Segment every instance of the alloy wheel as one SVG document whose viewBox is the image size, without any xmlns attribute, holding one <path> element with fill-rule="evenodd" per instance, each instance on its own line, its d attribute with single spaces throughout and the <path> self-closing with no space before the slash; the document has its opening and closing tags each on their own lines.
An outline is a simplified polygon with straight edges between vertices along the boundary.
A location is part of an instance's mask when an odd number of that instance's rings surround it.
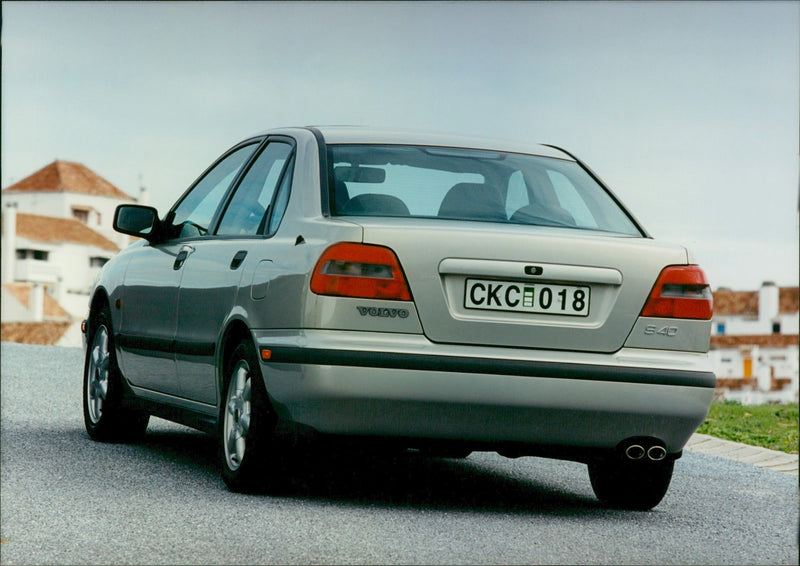
<svg viewBox="0 0 800 566">
<path fill-rule="evenodd" d="M 249 367 L 245 360 L 239 360 L 232 373 L 228 391 L 224 420 L 224 447 L 227 464 L 230 470 L 235 471 L 241 466 L 246 449 L 246 443 L 250 425 L 251 414 L 252 386 Z"/>
<path fill-rule="evenodd" d="M 100 421 L 108 394 L 110 359 L 108 332 L 105 326 L 101 325 L 97 330 L 94 335 L 86 378 L 87 382 L 86 392 L 88 413 L 92 423 L 96 424 Z"/>
</svg>

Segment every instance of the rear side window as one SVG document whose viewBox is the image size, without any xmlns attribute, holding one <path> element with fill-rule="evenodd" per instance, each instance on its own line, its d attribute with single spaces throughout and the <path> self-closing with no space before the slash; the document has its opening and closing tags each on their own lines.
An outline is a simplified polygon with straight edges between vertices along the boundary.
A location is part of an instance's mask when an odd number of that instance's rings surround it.
<svg viewBox="0 0 800 566">
<path fill-rule="evenodd" d="M 251 235 L 262 234 L 272 211 L 273 201 L 278 188 L 282 181 L 292 149 L 291 144 L 280 142 L 270 142 L 257 157 L 239 184 L 226 208 L 217 231 L 217 235 Z M 288 184 L 283 192 L 288 200 Z M 285 209 L 285 202 L 279 204 Z"/>
<path fill-rule="evenodd" d="M 379 145 L 330 145 L 329 150 L 330 177 L 332 182 L 332 213 L 343 216 L 401 216 L 563 227 L 611 232 L 637 236 L 643 235 L 619 204 L 579 165 L 573 161 L 546 157 L 493 151 L 435 147 Z"/>
</svg>

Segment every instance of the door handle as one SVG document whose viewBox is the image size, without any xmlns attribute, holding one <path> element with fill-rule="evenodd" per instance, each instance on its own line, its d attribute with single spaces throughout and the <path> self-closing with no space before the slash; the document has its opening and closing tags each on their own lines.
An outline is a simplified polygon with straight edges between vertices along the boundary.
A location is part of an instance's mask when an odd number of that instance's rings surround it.
<svg viewBox="0 0 800 566">
<path fill-rule="evenodd" d="M 187 245 L 182 247 L 182 248 L 177 255 L 174 262 L 173 267 L 174 270 L 179 270 L 189 255 L 194 251 L 193 247 Z"/>
<path fill-rule="evenodd" d="M 241 264 L 245 258 L 247 254 L 247 250 L 239 250 L 234 256 L 231 262 L 230 267 L 231 270 L 236 270 Z"/>
</svg>

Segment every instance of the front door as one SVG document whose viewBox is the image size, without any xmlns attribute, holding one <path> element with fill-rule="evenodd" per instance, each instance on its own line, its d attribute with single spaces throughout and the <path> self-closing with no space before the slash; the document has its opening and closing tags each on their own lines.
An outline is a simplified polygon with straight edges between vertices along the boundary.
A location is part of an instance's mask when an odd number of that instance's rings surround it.
<svg viewBox="0 0 800 566">
<path fill-rule="evenodd" d="M 179 391 L 172 345 L 177 324 L 177 303 L 181 272 L 181 258 L 186 256 L 182 244 L 173 242 L 153 246 L 147 245 L 130 252 L 131 258 L 127 268 L 124 291 L 113 307 L 119 309 L 121 324 L 117 338 L 120 351 L 119 363 L 123 373 L 134 386 L 178 396 Z"/>
<path fill-rule="evenodd" d="M 209 238 L 208 229 L 231 185 L 247 159 L 258 146 L 259 139 L 236 147 L 221 158 L 186 192 L 166 218 L 164 243 L 148 244 L 133 251 L 124 282 L 124 292 L 119 303 L 114 305 L 121 311 L 121 331 L 119 336 L 120 364 L 124 374 L 134 386 L 171 396 L 184 397 L 177 375 L 175 357 L 175 339 L 178 322 L 179 291 L 185 268 L 194 252 Z"/>
</svg>

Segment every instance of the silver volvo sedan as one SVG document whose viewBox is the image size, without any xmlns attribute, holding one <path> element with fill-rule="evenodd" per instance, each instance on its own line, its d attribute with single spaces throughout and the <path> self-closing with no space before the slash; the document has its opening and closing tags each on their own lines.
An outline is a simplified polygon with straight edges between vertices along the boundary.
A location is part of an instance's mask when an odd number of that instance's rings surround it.
<svg viewBox="0 0 800 566">
<path fill-rule="evenodd" d="M 712 299 L 707 279 L 686 248 L 654 241 L 589 167 L 562 148 L 480 139 L 344 127 L 308 127 L 271 130 L 235 145 L 206 170 L 162 219 L 154 208 L 136 205 L 118 206 L 113 223 L 117 231 L 142 238 L 105 265 L 93 288 L 84 328 L 86 349 L 83 390 L 84 422 L 92 440 L 119 442 L 142 438 L 151 414 L 218 435 L 223 480 L 235 492 L 279 486 L 288 437 L 350 438 L 445 457 L 466 457 L 473 451 L 495 451 L 508 457 L 539 456 L 584 462 L 597 497 L 608 506 L 644 510 L 657 506 L 668 489 L 676 459 L 709 410 L 716 381 L 708 359 Z"/>
</svg>

